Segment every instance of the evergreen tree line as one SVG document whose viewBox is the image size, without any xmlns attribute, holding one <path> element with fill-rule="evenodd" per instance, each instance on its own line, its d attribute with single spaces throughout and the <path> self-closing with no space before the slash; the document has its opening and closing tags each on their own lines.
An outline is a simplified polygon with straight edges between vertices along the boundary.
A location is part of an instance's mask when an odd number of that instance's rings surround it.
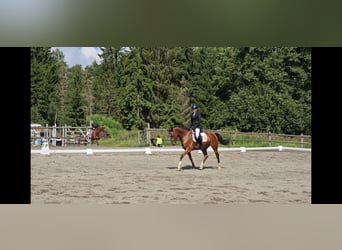
<svg viewBox="0 0 342 250">
<path fill-rule="evenodd" d="M 152 128 L 167 128 L 177 125 L 189 126 L 191 103 L 196 103 L 201 109 L 203 129 L 235 129 L 245 132 L 264 132 L 311 135 L 311 48 L 295 47 L 174 47 L 170 48 L 162 47 L 145 48 L 141 47 L 101 47 L 100 57 L 102 63 L 94 63 L 84 69 L 79 65 L 68 67 L 60 50 L 52 50 L 48 47 L 31 47 L 31 122 L 61 126 L 65 125 L 78 126 L 85 126 L 93 115 L 100 114 L 113 119 L 129 130 L 145 128 L 148 122 Z"/>
</svg>

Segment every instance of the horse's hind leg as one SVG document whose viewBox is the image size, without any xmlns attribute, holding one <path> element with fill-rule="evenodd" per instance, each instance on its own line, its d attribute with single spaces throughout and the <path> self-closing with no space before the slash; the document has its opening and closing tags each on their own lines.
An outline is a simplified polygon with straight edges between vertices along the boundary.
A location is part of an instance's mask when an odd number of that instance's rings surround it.
<svg viewBox="0 0 342 250">
<path fill-rule="evenodd" d="M 214 150 L 218 163 L 218 169 L 221 169 L 220 160 L 219 154 L 217 149 Z"/>
</svg>

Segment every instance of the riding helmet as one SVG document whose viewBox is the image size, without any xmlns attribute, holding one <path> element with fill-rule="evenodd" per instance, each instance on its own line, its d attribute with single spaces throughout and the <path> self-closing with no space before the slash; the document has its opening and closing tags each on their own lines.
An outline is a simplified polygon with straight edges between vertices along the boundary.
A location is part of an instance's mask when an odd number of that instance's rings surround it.
<svg viewBox="0 0 342 250">
<path fill-rule="evenodd" d="M 194 109 L 198 109 L 198 106 L 196 104 L 192 104 L 191 108 Z"/>
</svg>

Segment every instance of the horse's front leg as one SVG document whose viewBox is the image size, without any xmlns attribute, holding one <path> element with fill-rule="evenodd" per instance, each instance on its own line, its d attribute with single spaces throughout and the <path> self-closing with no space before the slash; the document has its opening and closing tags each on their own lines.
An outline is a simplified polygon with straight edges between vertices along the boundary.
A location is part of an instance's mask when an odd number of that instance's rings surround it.
<svg viewBox="0 0 342 250">
<path fill-rule="evenodd" d="M 188 156 L 192 164 L 193 168 L 195 168 L 195 165 L 192 158 L 191 151 L 190 153 L 189 151 Z"/>
<path fill-rule="evenodd" d="M 179 163 L 177 169 L 180 170 L 181 170 L 181 166 L 183 157 L 184 157 L 184 153 L 182 153 L 180 157 Z"/>
<path fill-rule="evenodd" d="M 207 160 L 208 156 L 207 149 L 206 148 L 202 150 L 202 151 L 204 155 L 203 159 L 200 165 L 200 170 L 202 170 L 205 162 Z"/>
<path fill-rule="evenodd" d="M 187 154 L 191 151 L 188 149 L 187 149 L 181 154 L 178 166 L 178 170 L 181 170 L 182 160 L 186 154 Z"/>
</svg>

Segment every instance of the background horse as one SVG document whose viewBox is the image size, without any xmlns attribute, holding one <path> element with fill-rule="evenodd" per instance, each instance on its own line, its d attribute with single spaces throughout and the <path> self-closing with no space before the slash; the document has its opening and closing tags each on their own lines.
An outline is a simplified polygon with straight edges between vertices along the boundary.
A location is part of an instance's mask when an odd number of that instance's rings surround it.
<svg viewBox="0 0 342 250">
<path fill-rule="evenodd" d="M 95 141 L 98 147 L 99 145 L 98 139 L 99 141 L 101 137 L 101 133 L 105 133 L 105 127 L 101 125 L 99 126 L 98 126 L 94 129 L 92 131 L 90 136 L 91 142 L 92 145 L 94 142 Z"/>
<path fill-rule="evenodd" d="M 224 140 L 220 134 L 208 131 L 205 134 L 207 138 L 203 137 L 202 148 L 199 147 L 201 146 L 193 141 L 193 134 L 191 130 L 186 128 L 179 127 L 175 127 L 168 130 L 172 144 L 175 145 L 177 138 L 179 138 L 181 142 L 184 152 L 181 154 L 180 159 L 178 166 L 178 170 L 181 170 L 181 166 L 183 157 L 187 154 L 192 164 L 193 168 L 195 168 L 195 166 L 191 155 L 191 151 L 197 149 L 203 151 L 204 157 L 200 165 L 200 169 L 203 169 L 203 166 L 208 157 L 207 148 L 211 146 L 215 153 L 218 163 L 218 169 L 221 169 L 219 156 L 218 149 L 218 142 L 226 146 L 229 142 L 229 140 Z"/>
</svg>

